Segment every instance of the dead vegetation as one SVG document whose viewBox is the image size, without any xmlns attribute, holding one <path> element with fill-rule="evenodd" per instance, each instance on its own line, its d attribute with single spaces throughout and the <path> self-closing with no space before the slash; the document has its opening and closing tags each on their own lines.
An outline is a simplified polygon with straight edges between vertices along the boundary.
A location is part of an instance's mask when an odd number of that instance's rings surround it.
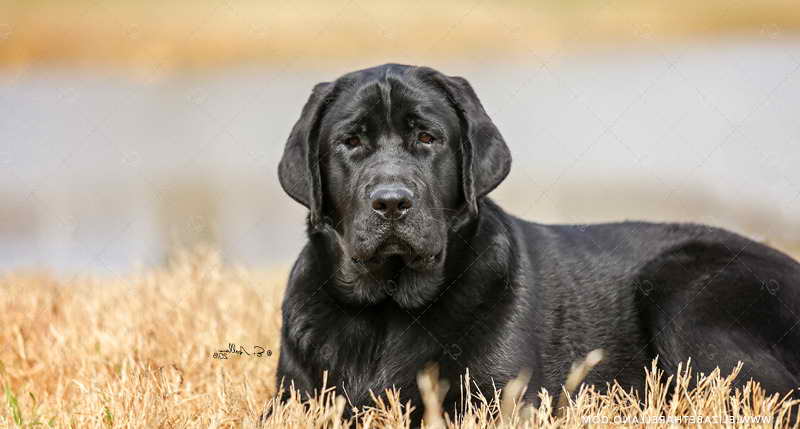
<svg viewBox="0 0 800 429">
<path fill-rule="evenodd" d="M 275 395 L 274 377 L 278 354 L 279 308 L 285 273 L 256 272 L 224 265 L 216 253 L 203 250 L 181 254 L 166 268 L 116 279 L 73 278 L 61 279 L 38 273 L 7 274 L 0 279 L 0 383 L 4 389 L 0 415 L 0 427 L 108 428 L 222 428 L 257 427 L 259 416 Z M 580 385 L 580 380 L 603 355 L 594 352 L 577 364 L 566 386 L 577 389 L 575 396 L 538 392 L 539 406 L 520 402 L 529 374 L 523 373 L 503 391 L 477 392 L 467 372 L 460 386 L 448 386 L 440 381 L 435 366 L 421 372 L 418 381 L 424 392 L 424 404 L 401 403 L 397 390 L 375 395 L 373 405 L 354 411 L 353 418 L 342 420 L 344 408 L 352 406 L 328 386 L 307 403 L 301 404 L 296 393 L 288 404 L 273 403 L 274 411 L 264 427 L 345 428 L 408 428 L 411 407 L 422 407 L 427 428 L 554 427 L 617 424 L 659 427 L 695 424 L 697 418 L 714 419 L 728 427 L 789 427 L 787 413 L 799 403 L 775 395 L 768 398 L 754 381 L 738 392 L 730 386 L 740 367 L 731 374 L 694 374 L 687 364 L 676 377 L 667 377 L 654 366 L 644 373 L 649 388 L 642 399 L 613 385 L 604 393 Z M 463 405 L 457 417 L 441 413 L 441 397 L 449 389 L 460 389 Z M 690 387 L 691 378 L 700 377 L 696 387 Z"/>
<path fill-rule="evenodd" d="M 280 65 L 361 61 L 364 65 L 387 60 L 415 63 L 457 58 L 480 61 L 500 57 L 530 57 L 590 45 L 679 41 L 724 35 L 777 39 L 792 37 L 800 27 L 800 10 L 794 0 L 735 1 L 728 0 L 680 1 L 647 0 L 595 2 L 591 1 L 489 2 L 361 1 L 327 2 L 309 0 L 289 2 L 240 0 L 200 1 L 175 0 L 155 2 L 77 0 L 73 1 L 40 0 L 0 2 L 0 65 L 23 69 L 44 64 L 108 65 L 132 70 L 148 81 L 170 71 L 262 61 L 272 62 Z"/>
</svg>

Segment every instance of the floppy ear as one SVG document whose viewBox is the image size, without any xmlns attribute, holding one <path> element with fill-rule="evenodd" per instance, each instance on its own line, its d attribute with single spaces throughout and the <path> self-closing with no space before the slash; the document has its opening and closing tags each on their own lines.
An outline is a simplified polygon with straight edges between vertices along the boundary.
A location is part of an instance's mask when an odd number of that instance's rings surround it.
<svg viewBox="0 0 800 429">
<path fill-rule="evenodd" d="M 434 78 L 446 94 L 458 114 L 461 124 L 462 178 L 463 190 L 470 212 L 478 213 L 477 201 L 487 194 L 501 183 L 509 173 L 511 165 L 511 154 L 502 136 L 485 111 L 475 92 L 467 80 L 461 77 L 450 77 L 434 71 Z"/>
<path fill-rule="evenodd" d="M 298 202 L 309 208 L 309 223 L 314 226 L 321 222 L 322 200 L 321 181 L 319 163 L 319 147 L 317 139 L 318 127 L 326 105 L 330 103 L 331 84 L 326 82 L 317 84 L 302 110 L 301 116 L 295 124 L 286 143 L 283 155 L 278 167 L 279 182 L 286 193 Z"/>
</svg>

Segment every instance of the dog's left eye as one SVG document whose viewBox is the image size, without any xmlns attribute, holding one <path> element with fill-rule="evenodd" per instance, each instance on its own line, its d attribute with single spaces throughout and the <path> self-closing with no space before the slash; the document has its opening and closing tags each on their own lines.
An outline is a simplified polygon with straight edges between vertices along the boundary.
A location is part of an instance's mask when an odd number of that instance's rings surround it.
<svg viewBox="0 0 800 429">
<path fill-rule="evenodd" d="M 357 147 L 361 145 L 361 141 L 359 137 L 357 136 L 350 136 L 344 140 L 344 144 L 349 147 L 353 148 Z"/>
<path fill-rule="evenodd" d="M 420 132 L 417 137 L 417 141 L 424 144 L 429 144 L 434 142 L 435 138 L 431 135 L 430 134 L 425 132 Z"/>
</svg>

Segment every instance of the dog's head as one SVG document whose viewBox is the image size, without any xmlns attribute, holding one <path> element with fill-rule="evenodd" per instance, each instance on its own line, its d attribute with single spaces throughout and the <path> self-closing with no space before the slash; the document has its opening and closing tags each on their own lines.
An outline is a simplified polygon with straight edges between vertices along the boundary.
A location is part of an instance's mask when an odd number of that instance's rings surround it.
<svg viewBox="0 0 800 429">
<path fill-rule="evenodd" d="M 336 230 L 344 256 L 377 269 L 393 260 L 417 270 L 429 269 L 440 263 L 447 244 L 448 230 L 453 219 L 472 218 L 478 213 L 478 200 L 497 186 L 509 172 L 511 157 L 503 138 L 486 113 L 469 83 L 463 78 L 446 76 L 430 68 L 389 64 L 346 74 L 333 82 L 316 85 L 289 137 L 278 169 L 281 186 L 291 197 L 309 208 L 309 222 L 312 230 L 326 223 Z"/>
</svg>

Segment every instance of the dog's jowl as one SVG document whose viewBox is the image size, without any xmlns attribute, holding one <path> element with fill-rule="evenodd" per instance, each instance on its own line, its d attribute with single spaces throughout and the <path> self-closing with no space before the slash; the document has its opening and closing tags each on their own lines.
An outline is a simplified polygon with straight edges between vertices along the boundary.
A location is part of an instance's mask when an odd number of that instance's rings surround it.
<svg viewBox="0 0 800 429">
<path fill-rule="evenodd" d="M 291 197 L 308 208 L 308 242 L 293 266 L 282 309 L 283 321 L 277 382 L 309 393 L 321 388 L 325 370 L 329 381 L 356 406 L 372 404 L 370 393 L 399 387 L 403 400 L 421 407 L 415 376 L 429 362 L 435 362 L 452 387 L 444 403 L 451 412 L 459 401 L 459 377 L 467 370 L 484 393 L 503 386 L 525 368 L 532 373 L 526 399 L 534 402 L 542 387 L 557 396 L 573 362 L 595 349 L 603 349 L 605 358 L 584 379 L 602 388 L 614 379 L 627 388 L 643 389 L 644 369 L 658 355 L 658 365 L 669 374 L 690 357 L 697 371 L 730 370 L 741 360 L 746 373 L 770 392 L 787 392 L 800 384 L 800 289 L 800 264 L 784 254 L 730 232 L 701 225 L 632 222 L 590 225 L 542 225 L 509 215 L 485 196 L 502 182 L 511 168 L 511 152 L 467 80 L 423 67 L 389 64 L 344 75 L 333 81 L 316 85 L 289 137 L 279 168 L 280 183 Z M 535 148 L 538 142 L 521 143 Z"/>
</svg>

